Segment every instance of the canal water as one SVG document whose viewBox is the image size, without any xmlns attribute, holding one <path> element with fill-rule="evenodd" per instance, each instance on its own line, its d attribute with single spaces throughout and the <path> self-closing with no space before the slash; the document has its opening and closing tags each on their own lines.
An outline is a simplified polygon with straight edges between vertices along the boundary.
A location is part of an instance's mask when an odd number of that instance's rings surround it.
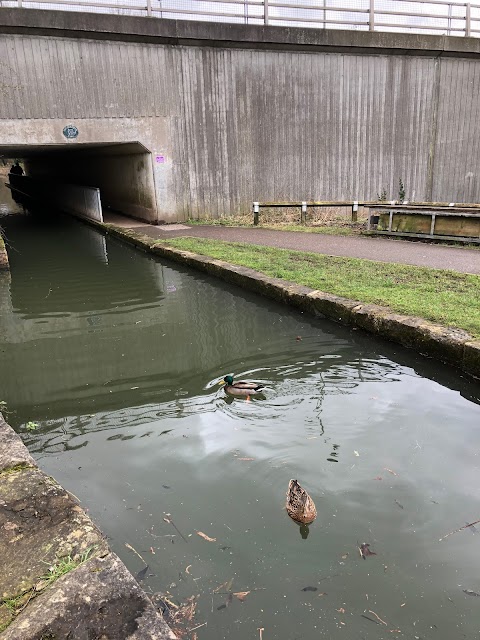
<svg viewBox="0 0 480 640">
<path fill-rule="evenodd" d="M 178 605 L 195 595 L 196 612 L 186 637 L 214 640 L 341 638 L 345 640 L 400 638 L 447 640 L 479 637 L 480 608 L 480 532 L 468 528 L 439 541 L 447 533 L 480 518 L 480 424 L 479 387 L 456 371 L 360 332 L 306 316 L 206 276 L 142 254 L 67 217 L 23 213 L 2 217 L 11 263 L 11 279 L 0 278 L 0 400 L 8 402 L 8 418 L 40 465 L 79 498 L 134 575 L 145 566 L 133 549 L 146 561 L 144 588 Z M 289 479 L 297 478 L 316 502 L 318 518 L 305 535 L 283 510 Z M 248 401 L 228 398 L 218 383 L 228 372 L 266 384 L 265 398 Z M 363 560 L 357 548 L 365 542 L 374 554 Z M 14 209 L 10 203 L 3 205 L 3 214 Z M 30 432 L 29 421 L 39 425 Z"/>
</svg>

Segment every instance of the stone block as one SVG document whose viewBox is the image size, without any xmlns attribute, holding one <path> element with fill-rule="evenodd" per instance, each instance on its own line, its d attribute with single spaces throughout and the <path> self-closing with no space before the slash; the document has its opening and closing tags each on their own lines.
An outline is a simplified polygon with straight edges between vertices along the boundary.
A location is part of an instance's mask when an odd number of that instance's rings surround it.
<svg viewBox="0 0 480 640">
<path fill-rule="evenodd" d="M 19 614 L 2 635 L 2 640 L 24 640 L 55 639 L 90 640 L 94 638 L 100 640 L 174 640 L 175 636 L 146 595 L 123 564 L 115 554 L 110 553 L 104 557 L 92 558 L 60 578 L 31 601 L 26 609 Z"/>
<path fill-rule="evenodd" d="M 0 599 L 12 598 L 32 588 L 59 558 L 70 556 L 74 559 L 93 547 L 96 553 L 107 553 L 107 545 L 102 535 L 71 495 L 50 478 L 34 467 L 3 472 L 0 476 L 0 554 L 2 561 L 2 570 L 0 574 Z"/>
<path fill-rule="evenodd" d="M 359 306 L 359 302 L 324 292 L 320 291 L 313 291 L 306 296 L 308 300 L 306 303 L 313 314 L 333 320 L 344 324 L 353 324 L 353 309 Z"/>
<path fill-rule="evenodd" d="M 29 454 L 27 449 L 19 437 L 15 432 L 5 421 L 0 412 L 0 474 L 5 471 L 20 466 L 28 466 L 35 467 L 35 460 Z"/>
<path fill-rule="evenodd" d="M 470 340 L 472 341 L 467 341 L 464 345 L 463 364 L 462 369 L 472 375 L 480 379 L 480 340 Z"/>
</svg>

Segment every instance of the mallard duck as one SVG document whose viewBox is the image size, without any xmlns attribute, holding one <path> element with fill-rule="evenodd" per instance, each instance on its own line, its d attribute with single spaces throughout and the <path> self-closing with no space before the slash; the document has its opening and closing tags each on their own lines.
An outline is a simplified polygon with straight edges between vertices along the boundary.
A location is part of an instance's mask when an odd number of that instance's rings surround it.
<svg viewBox="0 0 480 640">
<path fill-rule="evenodd" d="M 264 387 L 264 385 L 254 382 L 242 381 L 234 382 L 234 376 L 228 375 L 218 384 L 224 384 L 224 389 L 226 393 L 234 396 L 245 397 L 249 397 L 253 395 L 258 395 Z"/>
<path fill-rule="evenodd" d="M 295 479 L 291 479 L 288 488 L 286 495 L 286 509 L 289 516 L 297 522 L 304 524 L 308 524 L 314 521 L 317 515 L 315 504 L 308 494 Z"/>
</svg>

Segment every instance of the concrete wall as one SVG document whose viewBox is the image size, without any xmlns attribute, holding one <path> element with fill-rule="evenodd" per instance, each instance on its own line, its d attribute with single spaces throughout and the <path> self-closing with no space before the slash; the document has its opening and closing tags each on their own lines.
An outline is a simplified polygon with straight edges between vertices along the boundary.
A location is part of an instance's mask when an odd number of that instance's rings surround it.
<svg viewBox="0 0 480 640">
<path fill-rule="evenodd" d="M 475 144 L 480 127 L 477 115 L 480 66 L 480 40 L 472 38 L 447 38 L 398 34 L 335 32 L 317 33 L 322 30 L 191 23 L 154 19 L 0 9 L 0 86 L 3 98 L 0 102 L 0 144 L 61 144 L 64 124 L 75 124 L 79 130 L 78 139 L 68 144 L 104 142 L 140 142 L 150 154 L 156 203 L 148 196 L 139 207 L 149 211 L 156 206 L 159 220 L 172 221 L 191 217 L 218 216 L 249 211 L 252 200 L 315 200 L 372 199 L 385 188 L 388 198 L 398 198 L 398 181 L 403 180 L 408 200 L 480 202 L 480 147 Z M 106 195 L 109 200 L 119 203 L 128 201 L 119 160 Z M 141 183 L 138 190 L 148 192 Z"/>
<path fill-rule="evenodd" d="M 9 182 L 13 189 L 27 196 L 63 211 L 101 222 L 103 222 L 102 205 L 98 188 L 79 185 L 74 185 L 56 181 L 49 181 L 37 179 L 24 175 L 9 175 Z"/>
</svg>

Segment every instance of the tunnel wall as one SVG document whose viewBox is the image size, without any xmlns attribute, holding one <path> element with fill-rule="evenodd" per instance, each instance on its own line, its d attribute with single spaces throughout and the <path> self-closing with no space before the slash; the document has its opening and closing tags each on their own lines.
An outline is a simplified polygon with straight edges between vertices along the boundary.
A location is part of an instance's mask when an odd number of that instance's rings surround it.
<svg viewBox="0 0 480 640">
<path fill-rule="evenodd" d="M 0 102 L 0 143 L 65 143 L 62 130 L 67 123 L 76 125 L 80 136 L 70 143 L 137 140 L 152 153 L 157 219 L 166 221 L 249 212 L 253 200 L 274 201 L 374 199 L 385 189 L 388 199 L 398 198 L 400 178 L 405 185 L 407 199 L 421 201 L 479 202 L 480 122 L 477 116 L 480 67 L 480 43 L 478 39 L 379 33 L 324 32 L 320 30 L 191 23 L 144 18 L 0 9 L 0 82 L 5 99 Z M 127 201 L 123 186 L 113 178 L 106 197 Z M 145 198 L 140 206 L 150 211 L 154 199 Z"/>
<path fill-rule="evenodd" d="M 40 202 L 63 211 L 98 221 L 103 222 L 102 207 L 99 188 L 63 183 L 63 182 L 32 178 L 31 176 L 19 175 L 9 175 L 9 183 L 14 191 Z"/>
<path fill-rule="evenodd" d="M 100 188 L 103 205 L 136 218 L 149 222 L 157 222 L 157 207 L 151 155 L 147 153 L 96 155 L 91 150 L 88 154 L 84 152 L 63 154 L 59 153 L 30 159 L 26 165 L 29 175 L 39 178 L 47 179 L 53 175 L 66 182 L 74 181 L 79 184 L 94 186 Z"/>
</svg>

